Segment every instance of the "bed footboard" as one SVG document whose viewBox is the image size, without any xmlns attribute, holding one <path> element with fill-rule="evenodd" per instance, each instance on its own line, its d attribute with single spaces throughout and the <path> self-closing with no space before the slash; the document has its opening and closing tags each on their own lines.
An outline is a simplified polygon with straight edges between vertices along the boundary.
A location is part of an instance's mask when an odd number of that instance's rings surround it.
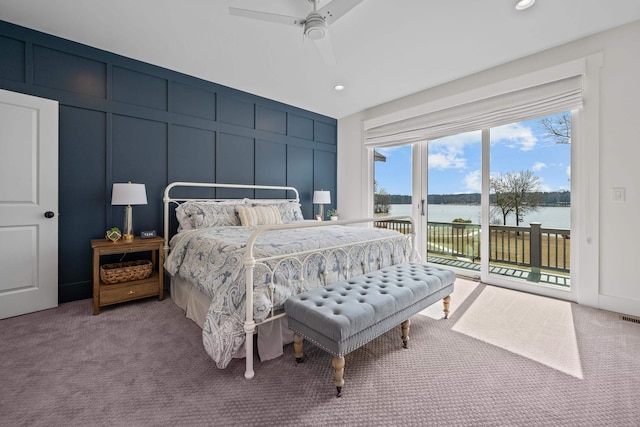
<svg viewBox="0 0 640 427">
<path fill-rule="evenodd" d="M 349 264 L 352 259 L 349 252 L 361 250 L 365 253 L 370 253 L 365 247 L 370 247 L 383 244 L 389 237 L 366 241 L 356 244 L 339 245 L 312 251 L 306 251 L 257 259 L 254 254 L 254 246 L 257 238 L 261 235 L 271 231 L 301 228 L 318 227 L 333 225 L 349 225 L 373 223 L 381 218 L 367 218 L 365 219 L 332 221 L 328 222 L 311 222 L 271 225 L 265 225 L 254 231 L 248 240 L 245 255 L 243 262 L 246 276 L 246 289 L 245 293 L 246 309 L 246 319 L 244 324 L 246 353 L 246 367 L 244 376 L 248 379 L 253 378 L 255 374 L 253 364 L 253 335 L 258 325 L 286 316 L 284 312 L 276 313 L 275 308 L 276 304 L 272 304 L 272 312 L 265 320 L 258 322 L 254 319 L 254 273 L 257 266 L 263 266 L 269 268 L 267 262 L 275 263 L 276 267 L 287 260 L 296 260 L 292 262 L 300 263 L 300 282 L 304 282 L 305 278 L 304 269 L 306 259 L 313 256 L 324 256 L 326 262 L 327 253 L 331 254 L 338 252 L 344 253 L 347 263 L 341 278 L 348 279 L 351 275 L 352 268 Z M 412 218 L 408 216 L 388 216 L 384 220 L 405 220 L 411 223 L 411 231 L 407 237 L 410 243 L 410 252 L 408 261 L 417 261 L 418 257 L 415 247 L 415 235 Z M 270 285 L 271 297 L 273 302 L 275 285 L 274 281 L 275 271 L 271 273 L 272 281 Z M 392 259 L 391 264 L 407 261 L 407 259 Z M 323 286 L 330 283 L 325 270 Z M 378 269 L 383 267 L 378 259 Z M 366 273 L 365 270 L 358 274 Z M 300 288 L 300 292 L 305 290 Z"/>
</svg>

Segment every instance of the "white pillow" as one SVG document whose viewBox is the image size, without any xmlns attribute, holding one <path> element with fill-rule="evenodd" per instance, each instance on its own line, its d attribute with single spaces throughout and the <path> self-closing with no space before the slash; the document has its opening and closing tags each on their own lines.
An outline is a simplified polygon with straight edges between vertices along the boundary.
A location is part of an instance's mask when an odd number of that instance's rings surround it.
<svg viewBox="0 0 640 427">
<path fill-rule="evenodd" d="M 240 220 L 242 226 L 252 226 L 272 224 L 281 224 L 282 220 L 278 208 L 272 205 L 247 207 L 249 206 L 238 206 L 236 207 Z"/>
</svg>

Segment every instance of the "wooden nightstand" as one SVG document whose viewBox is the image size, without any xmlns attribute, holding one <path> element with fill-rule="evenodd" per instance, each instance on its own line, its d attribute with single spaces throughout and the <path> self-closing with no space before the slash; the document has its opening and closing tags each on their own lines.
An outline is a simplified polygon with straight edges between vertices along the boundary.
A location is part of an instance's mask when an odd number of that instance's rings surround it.
<svg viewBox="0 0 640 427">
<path fill-rule="evenodd" d="M 163 282 L 164 272 L 163 268 L 164 258 L 164 239 L 159 236 L 154 238 L 144 239 L 136 237 L 132 240 L 120 240 L 116 242 L 112 242 L 105 239 L 96 239 L 90 241 L 93 249 L 93 315 L 99 314 L 100 307 L 127 301 L 158 295 L 159 300 L 163 300 Z M 150 278 L 113 284 L 105 284 L 100 278 L 100 257 L 106 255 L 142 252 L 151 252 L 151 259 L 153 266 L 153 271 Z"/>
</svg>

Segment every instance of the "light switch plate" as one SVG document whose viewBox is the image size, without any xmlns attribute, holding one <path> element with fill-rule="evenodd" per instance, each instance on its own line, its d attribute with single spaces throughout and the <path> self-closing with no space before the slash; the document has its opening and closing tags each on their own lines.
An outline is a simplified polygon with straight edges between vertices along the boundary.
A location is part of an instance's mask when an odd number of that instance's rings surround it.
<svg viewBox="0 0 640 427">
<path fill-rule="evenodd" d="M 625 200 L 625 188 L 621 187 L 611 188 L 611 200 L 614 202 L 624 202 Z"/>
</svg>

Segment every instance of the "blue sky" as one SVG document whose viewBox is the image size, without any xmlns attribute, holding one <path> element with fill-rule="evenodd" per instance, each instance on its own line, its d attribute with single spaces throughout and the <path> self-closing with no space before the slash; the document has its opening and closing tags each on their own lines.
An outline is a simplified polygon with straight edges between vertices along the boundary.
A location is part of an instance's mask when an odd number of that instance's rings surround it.
<svg viewBox="0 0 640 427">
<path fill-rule="evenodd" d="M 538 119 L 491 128 L 491 175 L 532 169 L 540 179 L 540 191 L 561 191 L 570 189 L 570 144 L 557 144 L 545 138 L 545 132 Z M 480 192 L 481 178 L 481 132 L 477 131 L 434 140 L 428 143 L 429 161 L 429 194 L 451 194 Z M 381 148 L 376 150 L 387 157 L 387 162 L 375 162 L 375 177 L 379 188 L 383 188 L 390 194 L 411 194 L 411 147 Z"/>
</svg>

